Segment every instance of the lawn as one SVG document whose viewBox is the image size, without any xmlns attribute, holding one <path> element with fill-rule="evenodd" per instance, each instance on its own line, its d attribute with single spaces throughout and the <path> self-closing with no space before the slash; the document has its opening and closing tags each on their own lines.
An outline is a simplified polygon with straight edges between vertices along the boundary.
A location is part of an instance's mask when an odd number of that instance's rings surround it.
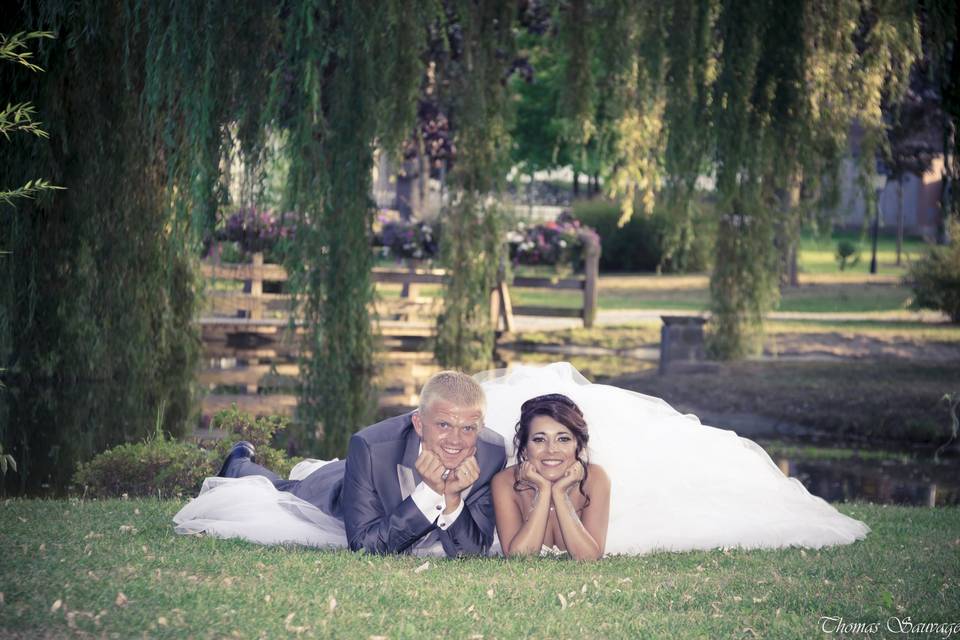
<svg viewBox="0 0 960 640">
<path fill-rule="evenodd" d="M 445 560 L 371 556 L 297 548 L 261 547 L 241 542 L 174 535 L 170 519 L 182 502 L 141 500 L 99 502 L 10 500 L 0 504 L 0 636 L 12 638 L 108 637 L 367 638 L 565 638 L 654 637 L 819 638 L 827 617 L 884 626 L 909 617 L 913 623 L 955 623 L 960 606 L 960 509 L 889 507 L 861 504 L 840 505 L 841 511 L 865 521 L 873 530 L 865 540 L 848 546 L 819 550 L 723 551 L 654 554 L 642 557 L 617 557 L 589 565 L 549 558 L 507 562 L 500 559 Z"/>
<path fill-rule="evenodd" d="M 860 252 L 860 259 L 856 265 L 847 267 L 846 272 L 868 274 L 872 252 L 872 239 L 870 235 L 852 231 L 835 231 L 829 236 L 818 238 L 808 233 L 804 233 L 801 238 L 799 264 L 802 273 L 833 273 L 839 270 L 835 256 L 839 241 L 852 242 Z M 910 261 L 922 256 L 928 245 L 922 239 L 915 237 L 905 237 L 902 247 L 901 266 L 896 266 L 896 238 L 888 234 L 881 234 L 878 238 L 877 262 L 879 274 L 889 274 L 902 275 Z"/>
</svg>

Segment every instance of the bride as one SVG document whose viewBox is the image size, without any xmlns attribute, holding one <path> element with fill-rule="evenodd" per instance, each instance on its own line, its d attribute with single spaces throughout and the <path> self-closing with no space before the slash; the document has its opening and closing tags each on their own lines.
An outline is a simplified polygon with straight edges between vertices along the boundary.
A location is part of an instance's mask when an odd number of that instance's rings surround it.
<svg viewBox="0 0 960 640">
<path fill-rule="evenodd" d="M 603 554 L 642 554 L 660 550 L 677 551 L 723 547 L 768 548 L 799 546 L 814 548 L 854 542 L 869 533 L 867 525 L 842 514 L 825 501 L 810 494 L 799 481 L 785 477 L 762 448 L 733 432 L 702 425 L 695 416 L 679 414 L 663 400 L 608 385 L 592 384 L 567 363 L 556 363 L 542 367 L 526 366 L 477 374 L 488 400 L 484 426 L 501 434 L 507 444 L 508 464 L 522 463 L 504 470 L 492 481 L 500 546 L 507 555 L 535 552 L 564 540 L 576 539 L 566 550 L 574 557 L 597 557 Z M 199 497 L 184 507 L 174 518 L 179 534 L 203 531 L 223 537 L 237 536 L 263 543 L 296 540 L 317 546 L 346 546 L 342 523 L 289 493 L 277 490 L 265 477 L 251 476 L 239 479 L 208 478 Z M 534 458 L 529 435 L 514 440 L 523 405 L 532 398 L 562 394 L 579 408 L 590 435 L 585 458 L 562 456 L 558 466 L 522 464 Z M 543 519 L 543 510 L 557 504 L 571 508 L 564 522 L 560 513 Z M 306 477 L 320 462 L 299 464 L 290 477 Z M 534 484 L 545 497 L 547 482 L 551 483 L 549 502 L 524 488 Z M 579 524 L 587 535 L 569 537 Z M 609 494 L 609 515 L 605 516 L 606 490 Z M 553 495 L 558 482 L 564 494 Z M 542 427 L 533 434 L 548 435 Z"/>
</svg>

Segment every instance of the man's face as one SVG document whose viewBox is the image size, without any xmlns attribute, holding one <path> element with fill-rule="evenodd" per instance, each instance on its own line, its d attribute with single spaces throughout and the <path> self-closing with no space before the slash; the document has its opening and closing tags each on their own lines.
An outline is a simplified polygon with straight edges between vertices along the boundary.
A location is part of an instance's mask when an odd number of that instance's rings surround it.
<svg viewBox="0 0 960 640">
<path fill-rule="evenodd" d="M 446 469 L 453 469 L 466 459 L 476 444 L 479 432 L 482 427 L 483 413 L 479 408 L 464 408 L 439 397 L 429 406 L 413 415 L 413 422 L 416 432 L 420 436 L 423 448 L 436 454 Z"/>
</svg>

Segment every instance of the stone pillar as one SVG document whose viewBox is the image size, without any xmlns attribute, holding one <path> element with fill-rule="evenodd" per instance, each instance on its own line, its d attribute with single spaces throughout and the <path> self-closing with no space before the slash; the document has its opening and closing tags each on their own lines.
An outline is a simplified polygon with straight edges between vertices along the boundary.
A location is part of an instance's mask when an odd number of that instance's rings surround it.
<svg viewBox="0 0 960 640">
<path fill-rule="evenodd" d="M 701 317 L 693 316 L 661 316 L 662 321 L 660 353 L 659 373 L 663 374 L 679 365 L 702 362 L 705 358 L 704 336 L 703 329 L 706 319 Z"/>
</svg>

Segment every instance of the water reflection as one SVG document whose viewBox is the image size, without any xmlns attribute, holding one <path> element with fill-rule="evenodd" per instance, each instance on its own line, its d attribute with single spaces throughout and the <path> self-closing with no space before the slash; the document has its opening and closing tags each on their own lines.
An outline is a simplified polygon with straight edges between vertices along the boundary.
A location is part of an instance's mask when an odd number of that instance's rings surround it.
<svg viewBox="0 0 960 640">
<path fill-rule="evenodd" d="M 893 504 L 927 506 L 960 505 L 960 470 L 956 461 L 935 464 L 931 461 L 915 460 L 864 460 L 856 458 L 819 460 L 779 456 L 773 453 L 772 458 L 784 474 L 798 479 L 810 492 L 830 502 L 857 500 L 883 504 Z"/>
</svg>

